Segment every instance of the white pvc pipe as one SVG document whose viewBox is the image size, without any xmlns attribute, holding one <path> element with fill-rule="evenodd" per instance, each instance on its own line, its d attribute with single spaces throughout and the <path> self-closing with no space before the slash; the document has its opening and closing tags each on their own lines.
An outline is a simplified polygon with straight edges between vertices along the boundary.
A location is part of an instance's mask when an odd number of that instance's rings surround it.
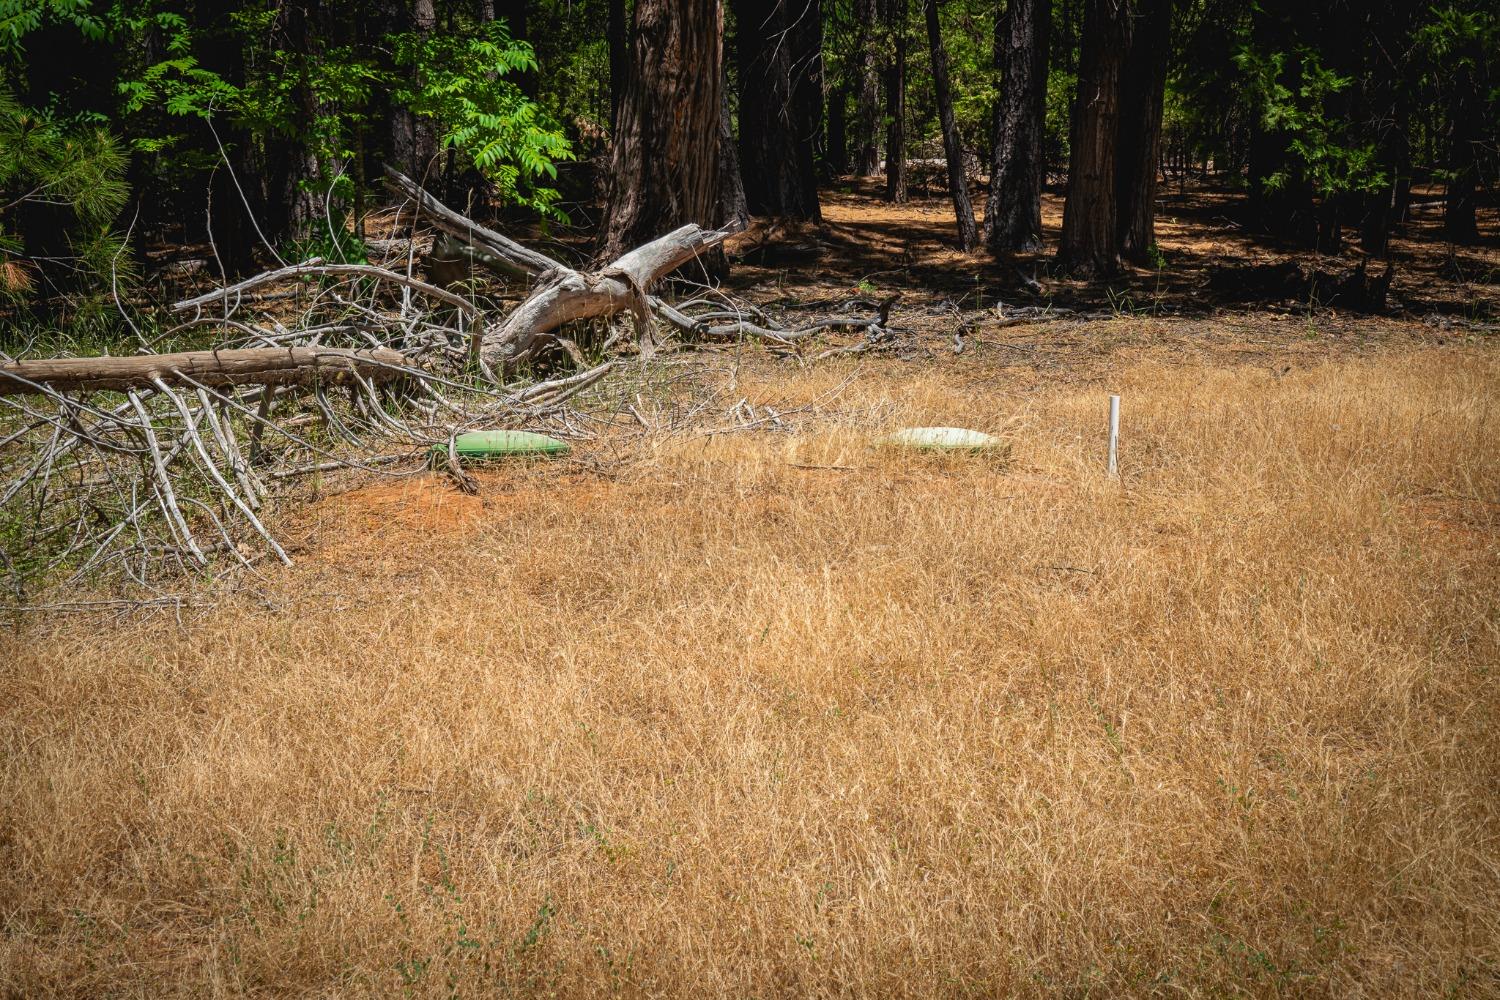
<svg viewBox="0 0 1500 1000">
<path fill-rule="evenodd" d="M 1110 476 L 1118 476 L 1118 464 L 1117 460 L 1120 406 L 1120 395 L 1110 395 L 1108 439 L 1108 472 Z"/>
</svg>

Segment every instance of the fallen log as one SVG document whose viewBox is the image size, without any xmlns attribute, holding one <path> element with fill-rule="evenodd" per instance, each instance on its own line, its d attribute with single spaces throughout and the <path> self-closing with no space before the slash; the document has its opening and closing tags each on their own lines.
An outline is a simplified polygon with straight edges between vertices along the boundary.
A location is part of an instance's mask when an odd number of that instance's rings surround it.
<svg viewBox="0 0 1500 1000">
<path fill-rule="evenodd" d="M 213 387 L 247 384 L 270 385 L 305 384 L 316 381 L 331 385 L 349 381 L 351 373 L 372 382 L 386 382 L 402 377 L 409 364 L 402 353 L 388 348 L 348 349 L 305 347 L 259 348 L 132 356 L 37 359 L 0 364 L 0 395 L 42 394 L 48 391 L 124 391 L 155 388 L 157 380 L 171 384 L 193 383 Z"/>
</svg>

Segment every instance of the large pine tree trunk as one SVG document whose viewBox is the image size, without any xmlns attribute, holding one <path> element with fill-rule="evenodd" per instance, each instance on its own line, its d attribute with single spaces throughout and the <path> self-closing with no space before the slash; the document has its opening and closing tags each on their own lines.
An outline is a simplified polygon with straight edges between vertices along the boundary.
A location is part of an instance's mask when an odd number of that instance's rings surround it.
<svg viewBox="0 0 1500 1000">
<path fill-rule="evenodd" d="M 628 80 L 621 102 L 611 152 L 608 201 L 601 229 L 600 259 L 613 260 L 632 248 L 689 222 L 716 227 L 719 213 L 719 149 L 722 67 L 722 9 L 719 0 L 637 0 L 633 19 Z"/>
<path fill-rule="evenodd" d="M 421 184 L 438 169 L 436 163 L 438 140 L 432 119 L 418 116 L 413 120 L 413 158 L 411 174 Z M 437 20 L 433 0 L 416 0 L 413 4 L 413 27 L 420 34 L 430 34 L 436 30 Z"/>
<path fill-rule="evenodd" d="M 892 40 L 888 63 L 884 75 L 887 125 L 886 144 L 886 200 L 896 203 L 905 203 L 908 199 L 905 154 L 906 137 L 905 133 L 906 75 L 906 27 L 908 11 L 908 0 L 884 0 L 884 22 Z"/>
<path fill-rule="evenodd" d="M 747 201 L 752 214 L 816 221 L 820 216 L 816 187 L 815 142 L 818 136 L 822 102 L 821 55 L 821 21 L 818 0 L 738 0 L 735 6 L 738 27 L 737 50 L 740 84 L 739 128 L 740 157 Z"/>
<path fill-rule="evenodd" d="M 1036 251 L 1042 248 L 1041 193 L 1045 171 L 1042 146 L 1044 132 L 1051 14 L 1050 0 L 1010 0 L 1005 16 L 996 19 L 996 56 L 1002 76 L 1002 93 L 996 109 L 993 158 L 989 196 L 985 213 L 985 240 L 993 251 Z"/>
<path fill-rule="evenodd" d="M 1105 276 L 1116 272 L 1120 265 L 1116 196 L 1116 153 L 1120 114 L 1120 83 L 1130 39 L 1130 7 L 1127 0 L 1088 0 L 1085 14 L 1079 70 L 1078 91 L 1072 117 L 1070 163 L 1059 258 L 1064 268 L 1081 276 Z"/>
<path fill-rule="evenodd" d="M 937 0 L 924 0 L 925 18 L 930 51 L 935 94 L 942 131 L 950 194 L 954 208 L 960 247 L 965 252 L 973 250 L 978 244 L 978 234 L 972 205 L 969 194 L 961 141 L 954 118 L 946 55 L 942 42 Z"/>
<path fill-rule="evenodd" d="M 875 50 L 876 0 L 855 0 L 854 10 L 859 39 L 854 71 L 857 75 L 854 173 L 862 177 L 874 176 L 879 167 L 878 129 L 879 113 L 879 72 Z"/>
<path fill-rule="evenodd" d="M 423 184 L 431 184 L 434 176 L 437 138 L 431 121 L 393 103 L 389 103 L 386 117 L 388 161 Z M 433 0 L 387 0 L 381 5 L 388 31 L 429 33 L 435 30 L 437 20 Z M 407 69 L 409 73 L 416 73 L 415 69 Z"/>
<path fill-rule="evenodd" d="M 376 99 L 383 106 L 385 123 L 385 161 L 407 175 L 418 176 L 421 171 L 416 165 L 416 145 L 415 120 L 410 111 L 394 102 L 385 88 L 377 88 Z M 384 31 L 393 34 L 411 30 L 412 24 L 410 5 L 406 0 L 382 0 L 379 9 Z"/>
<path fill-rule="evenodd" d="M 1116 206 L 1120 253 L 1134 263 L 1147 263 L 1154 243 L 1155 200 L 1160 152 L 1165 81 L 1170 48 L 1171 0 L 1138 0 L 1132 26 L 1130 50 L 1121 81 L 1121 108 L 1116 156 Z"/>
</svg>

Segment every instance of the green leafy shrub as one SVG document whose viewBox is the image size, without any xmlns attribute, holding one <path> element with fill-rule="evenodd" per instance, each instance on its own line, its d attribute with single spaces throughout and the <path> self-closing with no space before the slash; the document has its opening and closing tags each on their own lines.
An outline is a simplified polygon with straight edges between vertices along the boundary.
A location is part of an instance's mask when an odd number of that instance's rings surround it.
<svg viewBox="0 0 1500 1000">
<path fill-rule="evenodd" d="M 558 206 L 559 193 L 548 184 L 557 178 L 556 162 L 574 159 L 573 149 L 557 124 L 505 76 L 537 69 L 537 63 L 531 45 L 511 39 L 503 22 L 486 23 L 468 37 L 455 37 L 440 33 L 398 35 L 393 38 L 397 65 L 414 70 L 415 83 L 398 86 L 393 95 L 398 102 L 437 123 L 443 146 L 458 151 L 497 188 L 500 203 L 522 206 L 554 220 L 567 218 Z"/>
</svg>

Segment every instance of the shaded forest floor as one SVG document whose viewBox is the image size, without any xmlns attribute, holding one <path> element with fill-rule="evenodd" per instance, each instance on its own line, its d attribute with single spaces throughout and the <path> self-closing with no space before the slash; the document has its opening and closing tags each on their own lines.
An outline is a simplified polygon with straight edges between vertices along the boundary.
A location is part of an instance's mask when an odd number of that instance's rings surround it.
<svg viewBox="0 0 1500 1000">
<path fill-rule="evenodd" d="M 1060 237 L 1063 203 L 1061 192 L 1050 189 L 1043 198 L 1045 253 L 1016 255 L 998 262 L 986 254 L 965 255 L 956 250 L 951 207 L 945 195 L 916 196 L 907 205 L 886 204 L 875 181 L 850 181 L 822 195 L 825 224 L 793 233 L 757 226 L 739 244 L 743 256 L 730 282 L 735 287 L 821 288 L 832 292 L 865 282 L 876 287 L 909 292 L 916 299 L 931 295 L 967 309 L 1052 303 L 1062 307 L 1157 315 L 1201 315 L 1221 311 L 1308 312 L 1309 295 L 1327 295 L 1327 289 L 1290 289 L 1277 275 L 1290 264 L 1330 273 L 1348 272 L 1364 258 L 1352 236 L 1339 255 L 1320 254 L 1254 234 L 1236 219 L 1243 214 L 1243 194 L 1198 184 L 1169 186 L 1160 199 L 1157 226 L 1160 268 L 1135 268 L 1109 282 L 1081 282 L 1055 276 L 1054 251 Z M 1442 202 L 1436 191 L 1416 190 L 1410 217 L 1391 243 L 1395 272 L 1387 314 L 1417 316 L 1440 314 L 1463 320 L 1492 320 L 1500 315 L 1500 209 L 1487 205 L 1480 211 L 1481 245 L 1455 248 L 1441 240 Z M 1372 272 L 1383 272 L 1383 262 L 1368 262 Z"/>
<path fill-rule="evenodd" d="M 822 229 L 776 240 L 732 273 L 731 288 L 785 318 L 833 309 L 856 293 L 903 291 L 890 352 L 816 362 L 742 345 L 634 362 L 587 400 L 603 429 L 565 461 L 482 469 L 472 496 L 439 475 L 329 477 L 279 505 L 274 524 L 298 564 L 184 587 L 192 607 L 111 618 L 19 618 L 0 642 L 0 994 L 521 994 L 661 996 L 1494 995 L 1500 988 L 1500 730 L 1500 452 L 1494 246 L 1462 253 L 1467 285 L 1445 279 L 1443 251 L 1399 244 L 1401 312 L 1372 318 L 1288 301 L 1248 307 L 1207 295 L 1215 267 L 1279 262 L 1218 217 L 1216 195 L 1169 200 L 1161 230 L 1167 266 L 1106 294 L 1050 278 L 1038 258 L 991 265 L 949 251 L 945 201 L 899 208 L 833 192 Z M 880 434 L 908 424 L 972 426 L 1008 440 L 1003 456 L 921 457 L 874 447 Z M 1120 479 L 1103 474 L 1107 394 L 1124 398 Z"/>
</svg>

